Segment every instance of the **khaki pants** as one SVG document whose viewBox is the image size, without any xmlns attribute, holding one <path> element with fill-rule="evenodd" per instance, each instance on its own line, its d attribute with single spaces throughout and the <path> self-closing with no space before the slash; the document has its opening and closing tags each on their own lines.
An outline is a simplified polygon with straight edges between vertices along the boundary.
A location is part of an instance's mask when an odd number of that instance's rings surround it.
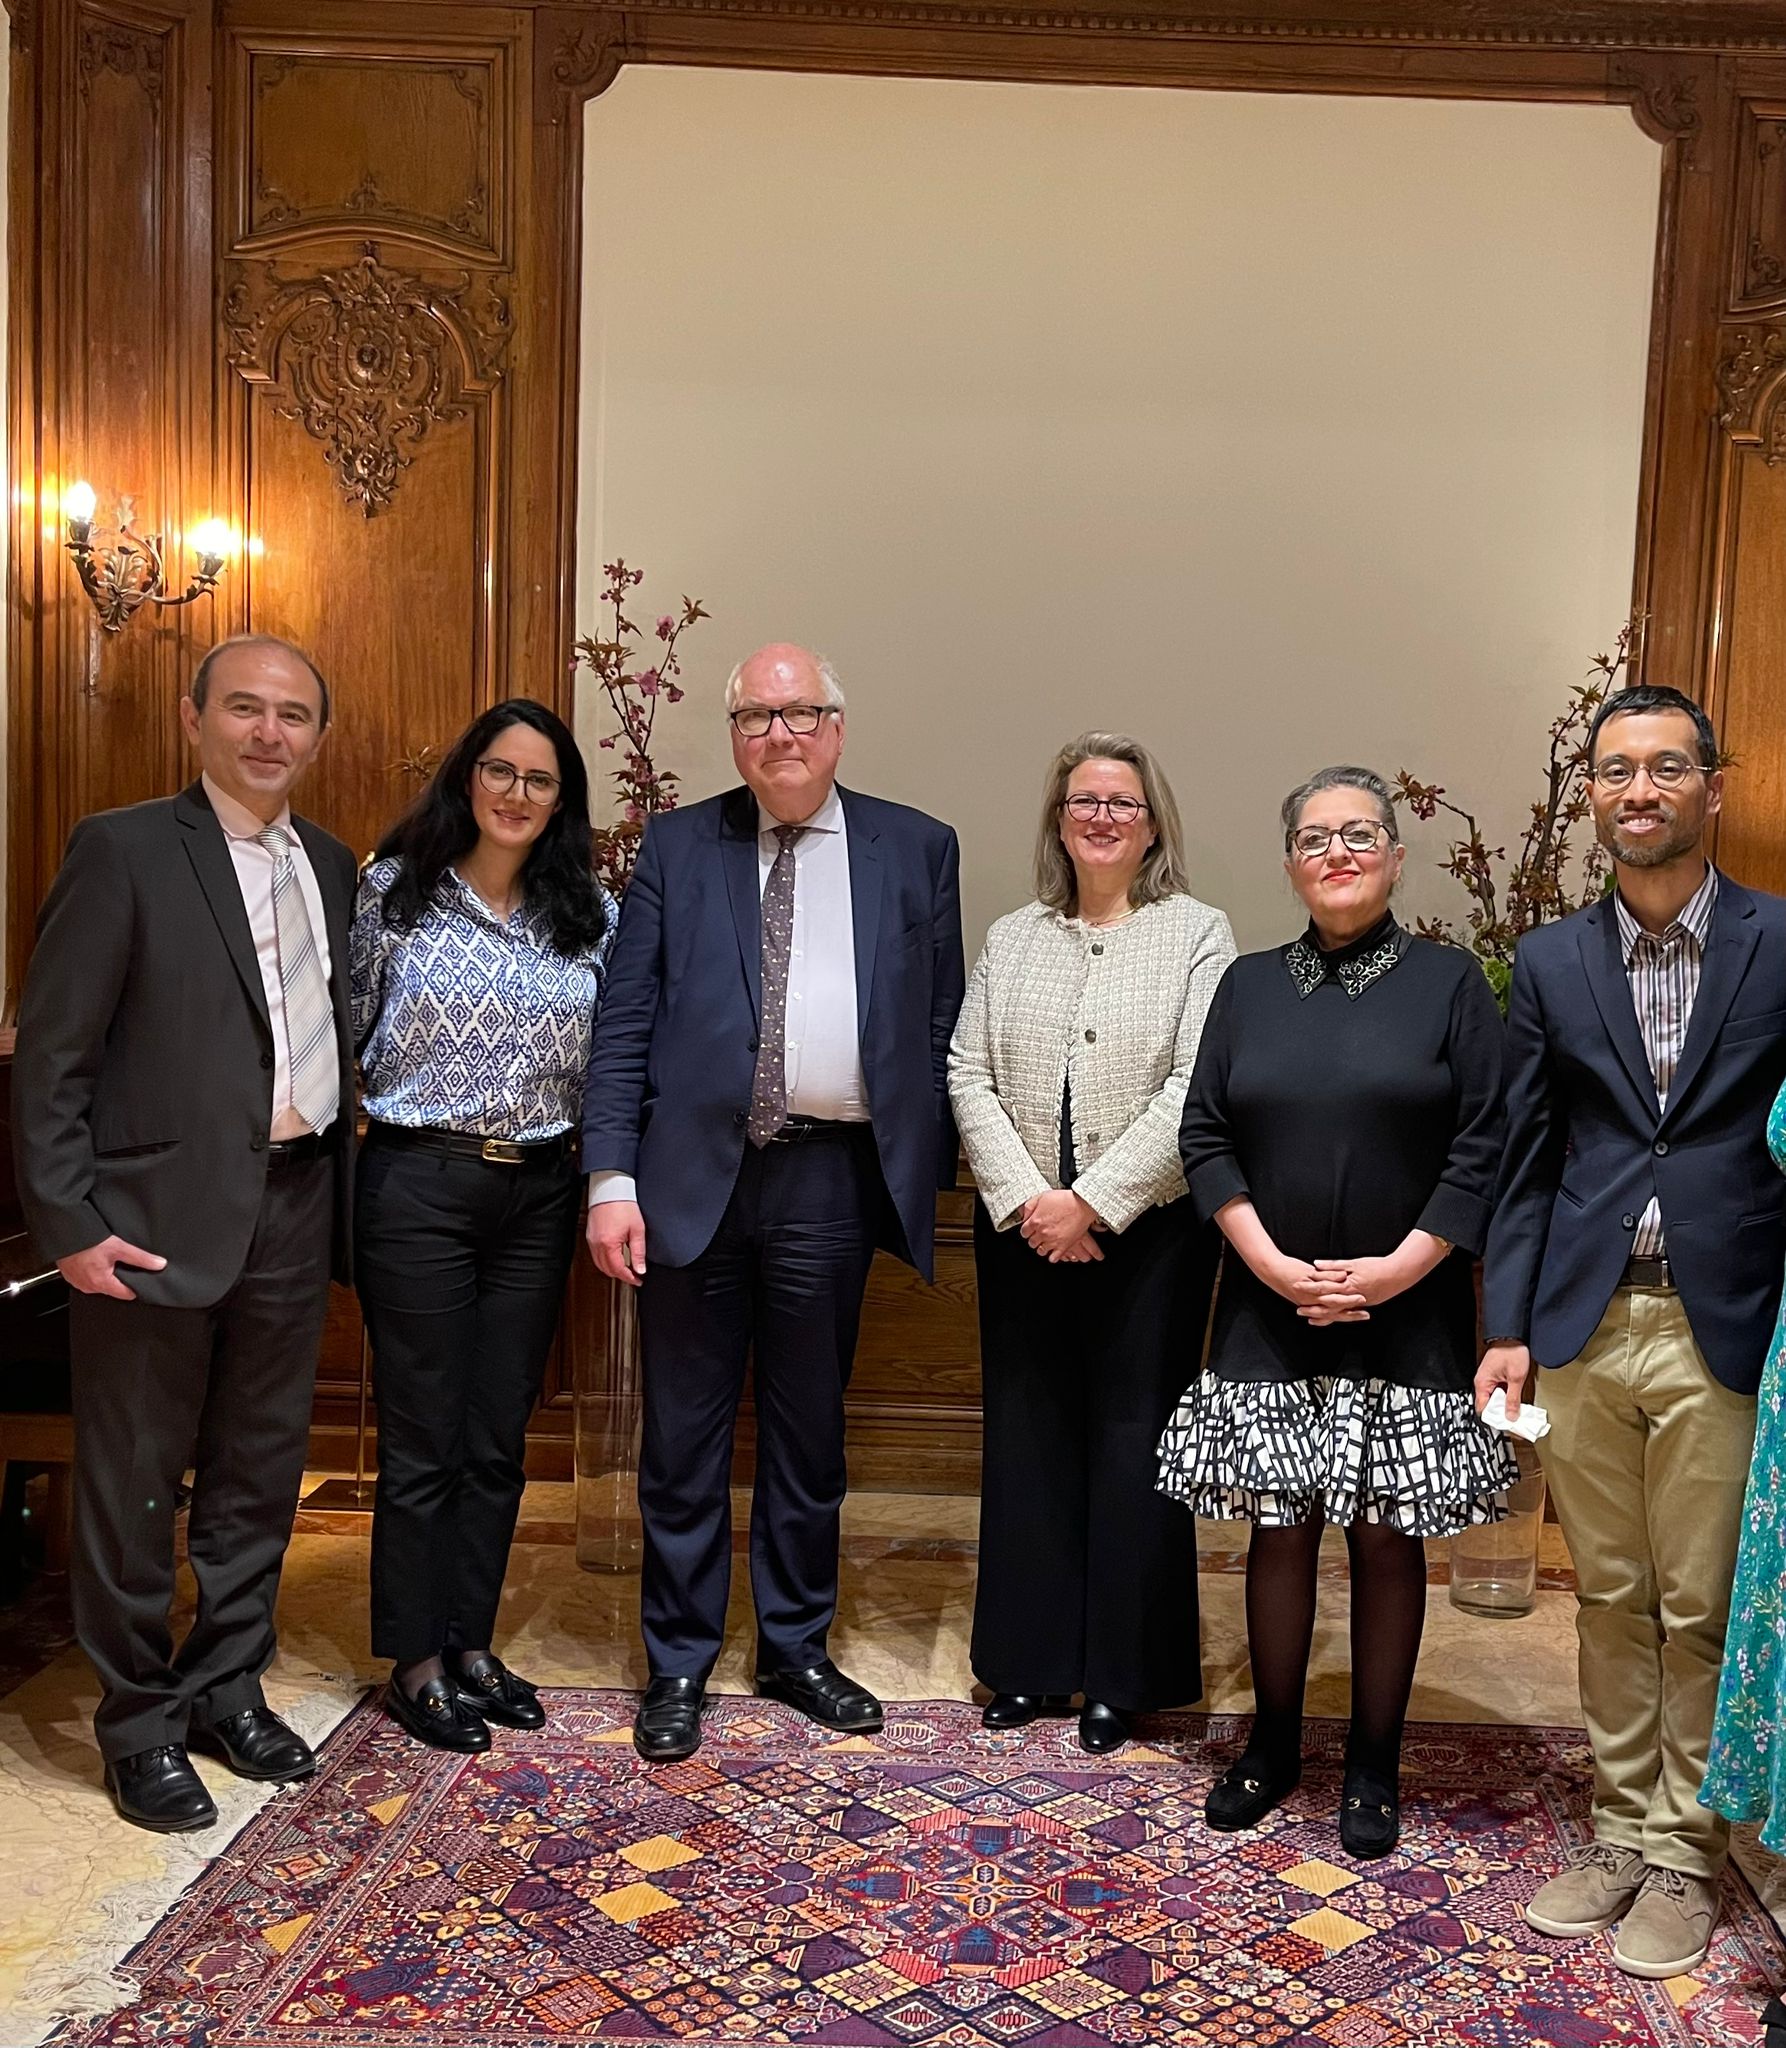
<svg viewBox="0 0 1786 2048">
<path fill-rule="evenodd" d="M 1538 1449 L 1577 1574 L 1580 1697 L 1595 1764 L 1593 1827 L 1596 1839 L 1640 1852 L 1649 1865 L 1711 1878 L 1727 1854 L 1728 1824 L 1698 1803 L 1711 1735 L 1756 1417 L 1756 1399 L 1733 1394 L 1712 1376 L 1695 1343 L 1679 1295 L 1669 1290 L 1621 1288 L 1579 1359 L 1540 1375 L 1533 1392 L 1552 1422 Z"/>
</svg>

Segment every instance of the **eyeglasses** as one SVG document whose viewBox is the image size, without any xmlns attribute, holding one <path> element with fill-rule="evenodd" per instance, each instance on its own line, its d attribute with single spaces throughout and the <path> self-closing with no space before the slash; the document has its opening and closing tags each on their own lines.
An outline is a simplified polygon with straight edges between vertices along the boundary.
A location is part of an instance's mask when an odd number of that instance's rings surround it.
<svg viewBox="0 0 1786 2048">
<path fill-rule="evenodd" d="M 522 772 L 509 762 L 498 758 L 479 760 L 476 766 L 479 782 L 489 793 L 500 796 L 508 794 L 518 781 L 522 786 L 527 801 L 537 805 L 544 805 L 555 801 L 561 786 L 559 779 L 543 771 Z"/>
<path fill-rule="evenodd" d="M 1375 851 L 1381 839 L 1388 837 L 1388 828 L 1379 821 L 1354 820 L 1337 827 L 1306 826 L 1297 828 L 1290 836 L 1289 844 L 1299 859 L 1310 860 L 1326 857 L 1336 836 L 1347 851 L 1357 855 L 1365 855 Z"/>
<path fill-rule="evenodd" d="M 748 739 L 758 739 L 768 735 L 774 722 L 779 718 L 789 735 L 803 737 L 815 734 L 825 716 L 834 715 L 837 707 L 802 703 L 778 707 L 747 705 L 730 712 L 730 721 L 738 734 Z"/>
<path fill-rule="evenodd" d="M 1131 825 L 1148 807 L 1144 801 L 1127 795 L 1102 798 L 1089 794 L 1075 794 L 1064 799 L 1061 808 L 1078 822 L 1089 824 L 1095 821 L 1101 813 L 1106 813 L 1113 825 Z"/>
<path fill-rule="evenodd" d="M 1708 775 L 1716 771 L 1679 753 L 1668 752 L 1646 763 L 1635 763 L 1621 756 L 1612 756 L 1600 762 L 1588 771 L 1591 779 L 1603 790 L 1616 793 L 1629 787 L 1640 771 L 1646 772 L 1653 787 L 1661 792 L 1673 792 L 1683 788 L 1693 775 Z"/>
</svg>

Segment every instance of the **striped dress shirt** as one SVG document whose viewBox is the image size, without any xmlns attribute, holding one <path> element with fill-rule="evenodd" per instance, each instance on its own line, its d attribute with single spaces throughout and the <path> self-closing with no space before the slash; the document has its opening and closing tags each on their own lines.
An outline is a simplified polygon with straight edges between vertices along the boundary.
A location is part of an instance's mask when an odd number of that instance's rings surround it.
<svg viewBox="0 0 1786 2048">
<path fill-rule="evenodd" d="M 1705 949 L 1709 939 L 1719 884 L 1717 871 L 1709 866 L 1704 881 L 1673 922 L 1659 935 L 1644 931 L 1615 891 L 1617 927 L 1636 1014 L 1661 1110 L 1665 1109 L 1700 983 Z M 1638 1222 L 1633 1248 L 1635 1257 L 1657 1257 L 1665 1251 L 1665 1238 L 1659 1199 L 1653 1195 Z"/>
</svg>

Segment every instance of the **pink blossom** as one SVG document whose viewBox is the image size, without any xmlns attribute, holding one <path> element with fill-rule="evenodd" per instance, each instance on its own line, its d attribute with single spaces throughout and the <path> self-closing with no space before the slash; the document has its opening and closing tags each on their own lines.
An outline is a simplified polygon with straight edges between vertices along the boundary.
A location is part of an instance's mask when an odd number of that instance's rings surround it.
<svg viewBox="0 0 1786 2048">
<path fill-rule="evenodd" d="M 670 615 L 662 615 L 658 620 L 656 626 L 656 635 L 661 640 L 668 640 L 675 631 L 675 622 Z"/>
</svg>

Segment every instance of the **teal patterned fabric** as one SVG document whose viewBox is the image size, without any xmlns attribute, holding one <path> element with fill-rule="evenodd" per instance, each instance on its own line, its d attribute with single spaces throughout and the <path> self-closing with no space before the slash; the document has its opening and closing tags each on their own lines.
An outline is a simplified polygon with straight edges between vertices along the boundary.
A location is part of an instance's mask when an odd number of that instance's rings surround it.
<svg viewBox="0 0 1786 2048">
<path fill-rule="evenodd" d="M 1783 1302 L 1759 1392 L 1757 1430 L 1708 1772 L 1700 1801 L 1732 1820 L 1762 1820 L 1762 1844 L 1777 1853 L 1786 1853 L 1786 1306 Z M 1786 1173 L 1786 1088 L 1782 1088 L 1769 1117 L 1768 1144 L 1775 1163 Z"/>
</svg>

